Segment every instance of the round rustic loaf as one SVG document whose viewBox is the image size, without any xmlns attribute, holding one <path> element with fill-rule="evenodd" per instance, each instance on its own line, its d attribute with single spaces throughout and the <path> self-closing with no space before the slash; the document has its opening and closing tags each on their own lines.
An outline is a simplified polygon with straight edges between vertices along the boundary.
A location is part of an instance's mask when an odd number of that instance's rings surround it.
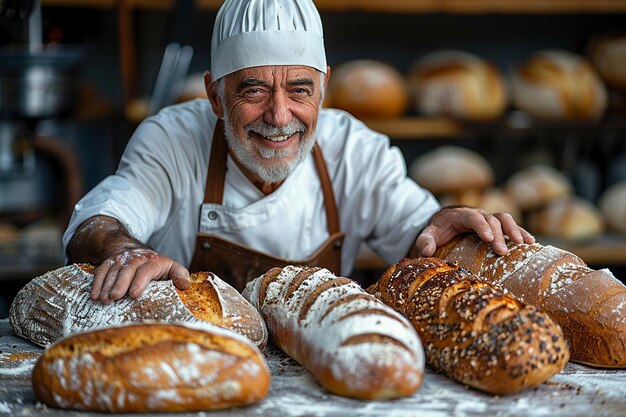
<svg viewBox="0 0 626 417">
<path fill-rule="evenodd" d="M 515 107 L 541 119 L 594 120 L 602 116 L 607 106 L 608 98 L 606 88 L 587 59 L 581 56 L 560 50 L 543 50 L 534 54 L 512 71 L 511 77 L 512 83 L 513 102 Z"/>
<path fill-rule="evenodd" d="M 601 195 L 598 203 L 601 211 L 609 227 L 614 230 L 622 232 L 626 232 L 626 180 L 615 183 L 608 188 Z"/>
<path fill-rule="evenodd" d="M 410 175 L 416 182 L 436 195 L 447 194 L 457 195 L 472 190 L 482 190 L 490 186 L 494 180 L 493 170 L 485 158 L 476 152 L 465 148 L 446 145 L 424 154 L 412 162 L 409 169 Z"/>
<path fill-rule="evenodd" d="M 212 273 L 202 272 L 191 274 L 191 287 L 184 291 L 178 290 L 170 280 L 150 282 L 139 298 L 125 297 L 107 306 L 89 299 L 95 267 L 88 264 L 71 264 L 46 273 L 33 279 L 20 290 L 10 306 L 9 318 L 12 329 L 16 334 L 44 347 L 61 337 L 86 330 L 129 322 L 152 320 L 172 322 L 206 322 L 230 329 L 247 337 L 261 348 L 265 346 L 267 339 L 267 329 L 258 311 L 235 289 Z"/>
<path fill-rule="evenodd" d="M 604 223 L 602 215 L 599 209 L 589 202 L 581 198 L 573 197 L 568 199 L 555 201 L 540 209 L 529 213 L 527 221 L 527 226 L 532 233 L 543 236 L 570 239 L 570 240 L 587 238 L 600 235 L 604 230 Z"/>
<path fill-rule="evenodd" d="M 408 86 L 403 76 L 394 68 L 381 62 L 373 60 L 354 60 L 342 64 L 333 71 L 326 91 L 325 106 L 343 109 L 358 118 L 389 118 L 399 116 L 407 110 L 409 102 Z"/>
<path fill-rule="evenodd" d="M 553 201 L 568 198 L 573 192 L 571 183 L 567 177 L 562 173 L 549 165 L 534 165 L 523 169 L 513 174 L 505 183 L 504 189 L 507 194 L 512 197 L 523 211 L 535 209 L 548 204 Z"/>
<path fill-rule="evenodd" d="M 408 76 L 413 92 L 415 110 L 420 113 L 431 116 L 449 116 L 462 119 L 475 120 L 483 120 L 497 118 L 503 114 L 508 104 L 508 94 L 504 81 L 500 72 L 494 65 L 475 55 L 459 51 L 445 50 L 428 54 L 416 61 L 408 72 Z"/>
<path fill-rule="evenodd" d="M 270 373 L 262 354 L 249 340 L 230 331 L 208 324 L 153 323 L 122 325 L 79 333 L 60 340 L 47 348 L 36 364 L 32 376 L 34 392 L 39 400 L 50 407 L 112 413 L 197 411 L 232 407 L 255 403 L 265 397 L 269 389 Z"/>
<path fill-rule="evenodd" d="M 592 37 L 588 47 L 588 53 L 592 61 L 602 78 L 609 86 L 626 90 L 626 71 L 623 69 L 626 68 L 626 33 L 601 33 Z"/>
</svg>

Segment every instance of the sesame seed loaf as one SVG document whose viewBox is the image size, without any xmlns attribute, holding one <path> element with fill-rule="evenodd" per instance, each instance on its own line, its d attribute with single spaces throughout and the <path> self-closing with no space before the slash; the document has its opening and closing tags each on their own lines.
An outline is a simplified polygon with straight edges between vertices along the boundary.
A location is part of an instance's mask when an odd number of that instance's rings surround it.
<svg viewBox="0 0 626 417">
<path fill-rule="evenodd" d="M 379 281 L 368 289 L 379 299 L 406 317 L 416 329 L 425 348 L 427 364 L 457 381 L 492 394 L 509 394 L 541 383 L 562 370 L 569 357 L 569 351 L 561 329 L 549 317 L 532 306 L 521 303 L 504 291 L 455 265 L 437 258 L 404 259 L 388 268 Z"/>
<path fill-rule="evenodd" d="M 490 282 L 500 285 L 521 301 L 534 305 L 544 311 L 561 326 L 570 345 L 572 360 L 594 366 L 620 368 L 626 367 L 626 287 L 608 269 L 594 270 L 588 267 L 582 259 L 567 251 L 551 246 L 544 246 L 538 243 L 515 245 L 508 241 L 509 251 L 507 255 L 499 256 L 494 253 L 488 243 L 483 242 L 475 235 L 467 235 L 455 239 L 438 249 L 435 255 L 469 269 Z"/>
<path fill-rule="evenodd" d="M 107 306 L 89 299 L 95 267 L 87 264 L 72 264 L 46 273 L 33 279 L 20 290 L 12 303 L 9 314 L 10 325 L 16 334 L 44 347 L 61 337 L 86 330 L 129 322 L 148 320 L 171 322 L 209 322 L 234 331 L 245 336 L 262 349 L 267 341 L 267 330 L 259 312 L 233 288 L 212 273 L 202 272 L 191 274 L 191 287 L 184 291 L 178 290 L 170 280 L 151 281 L 139 298 L 125 297 Z"/>
<path fill-rule="evenodd" d="M 117 413 L 196 411 L 225 408 L 255 403 L 265 397 L 269 389 L 270 373 L 262 354 L 249 340 L 231 331 L 206 323 L 167 323 L 146 322 L 114 326 L 79 333 L 60 339 L 46 349 L 35 365 L 32 376 L 33 387 L 36 397 L 46 405 L 57 408 Z"/>
<path fill-rule="evenodd" d="M 388 399 L 410 395 L 418 389 L 422 383 L 424 367 L 424 356 L 421 344 L 415 331 L 406 319 L 367 293 L 356 283 L 349 279 L 335 276 L 326 269 L 288 266 L 284 268 L 275 268 L 247 284 L 243 294 L 261 313 L 266 321 L 272 342 L 305 367 L 322 386 L 332 393 L 358 399 Z"/>
</svg>

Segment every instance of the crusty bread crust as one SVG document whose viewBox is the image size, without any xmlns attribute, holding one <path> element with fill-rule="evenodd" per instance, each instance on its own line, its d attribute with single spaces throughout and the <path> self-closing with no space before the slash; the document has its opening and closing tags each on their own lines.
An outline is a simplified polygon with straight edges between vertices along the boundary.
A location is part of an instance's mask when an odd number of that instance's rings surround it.
<svg viewBox="0 0 626 417">
<path fill-rule="evenodd" d="M 424 344 L 427 362 L 432 366 L 457 381 L 493 394 L 509 394 L 541 383 L 562 370 L 569 357 L 569 350 L 560 328 L 549 317 L 532 306 L 523 304 L 496 287 L 454 264 L 435 258 L 402 259 L 388 269 L 372 289 L 375 296 L 408 318 L 417 331 Z"/>
<path fill-rule="evenodd" d="M 142 295 L 136 299 L 126 297 L 107 306 L 89 299 L 95 267 L 87 264 L 73 264 L 46 273 L 33 279 L 20 290 L 11 305 L 9 316 L 11 327 L 16 334 L 44 347 L 61 337 L 86 330 L 129 322 L 152 320 L 170 322 L 209 322 L 235 331 L 247 337 L 262 349 L 267 341 L 267 332 L 264 322 L 257 310 L 244 299 L 238 292 L 212 273 L 200 272 L 191 275 L 192 285 L 187 291 L 178 291 L 170 280 L 150 282 Z"/>
<path fill-rule="evenodd" d="M 273 269 L 249 283 L 242 294 L 260 310 L 267 323 L 271 340 L 277 346 L 309 370 L 317 381 L 330 392 L 343 396 L 361 399 L 388 399 L 410 395 L 420 387 L 423 377 L 424 360 L 423 351 L 417 335 L 407 320 L 367 293 L 354 281 L 334 275 L 325 269 L 289 266 Z"/>
<path fill-rule="evenodd" d="M 270 374 L 263 357 L 257 348 L 247 339 L 233 332 L 208 324 L 143 323 L 122 325 L 79 333 L 60 340 L 48 347 L 38 361 L 32 373 L 33 388 L 38 399 L 50 407 L 105 412 L 162 412 L 195 411 L 232 407 L 254 403 L 265 397 L 269 389 Z"/>
<path fill-rule="evenodd" d="M 567 251 L 551 246 L 543 246 L 537 243 L 515 245 L 508 241 L 509 251 L 507 255 L 499 256 L 492 251 L 490 245 L 473 234 L 452 241 L 438 249 L 434 256 L 446 259 L 471 270 L 490 282 L 500 285 L 521 301 L 534 305 L 544 311 L 561 326 L 571 348 L 571 360 L 599 367 L 626 367 L 626 287 L 607 269 L 596 271 L 588 267 L 582 259 Z"/>
</svg>

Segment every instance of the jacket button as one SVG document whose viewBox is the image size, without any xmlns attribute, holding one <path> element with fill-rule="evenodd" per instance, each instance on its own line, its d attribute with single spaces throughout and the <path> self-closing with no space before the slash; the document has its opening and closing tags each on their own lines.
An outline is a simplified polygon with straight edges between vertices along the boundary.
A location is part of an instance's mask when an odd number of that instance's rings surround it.
<svg viewBox="0 0 626 417">
<path fill-rule="evenodd" d="M 206 251 L 210 250 L 211 248 L 211 246 L 209 242 L 203 242 L 201 245 L 202 249 Z"/>
<path fill-rule="evenodd" d="M 215 211 L 210 211 L 208 214 L 208 218 L 211 220 L 216 220 L 218 217 L 218 213 Z"/>
</svg>

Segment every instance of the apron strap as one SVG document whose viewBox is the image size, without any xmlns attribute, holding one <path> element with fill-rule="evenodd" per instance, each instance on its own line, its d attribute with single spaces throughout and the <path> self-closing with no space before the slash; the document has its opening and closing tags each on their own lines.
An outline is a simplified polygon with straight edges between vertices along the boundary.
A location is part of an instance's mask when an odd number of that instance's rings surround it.
<svg viewBox="0 0 626 417">
<path fill-rule="evenodd" d="M 313 147 L 312 151 L 317 172 L 320 179 L 322 190 L 324 197 L 324 202 L 327 219 L 329 235 L 332 235 L 337 232 L 340 232 L 340 228 L 338 212 L 335 201 L 334 193 L 329 173 L 319 144 L 316 142 Z"/>
<path fill-rule="evenodd" d="M 223 196 L 225 184 L 226 171 L 228 148 L 224 133 L 223 121 L 218 119 L 214 131 L 206 183 L 205 188 L 204 203 L 223 204 Z M 323 194 L 329 234 L 331 235 L 340 231 L 339 218 L 330 176 L 320 147 L 316 142 L 312 150 L 316 170 L 320 179 Z"/>
<path fill-rule="evenodd" d="M 227 158 L 227 143 L 224 134 L 223 119 L 218 119 L 214 131 L 205 190 L 204 203 L 223 204 L 223 195 L 225 183 Z"/>
</svg>

